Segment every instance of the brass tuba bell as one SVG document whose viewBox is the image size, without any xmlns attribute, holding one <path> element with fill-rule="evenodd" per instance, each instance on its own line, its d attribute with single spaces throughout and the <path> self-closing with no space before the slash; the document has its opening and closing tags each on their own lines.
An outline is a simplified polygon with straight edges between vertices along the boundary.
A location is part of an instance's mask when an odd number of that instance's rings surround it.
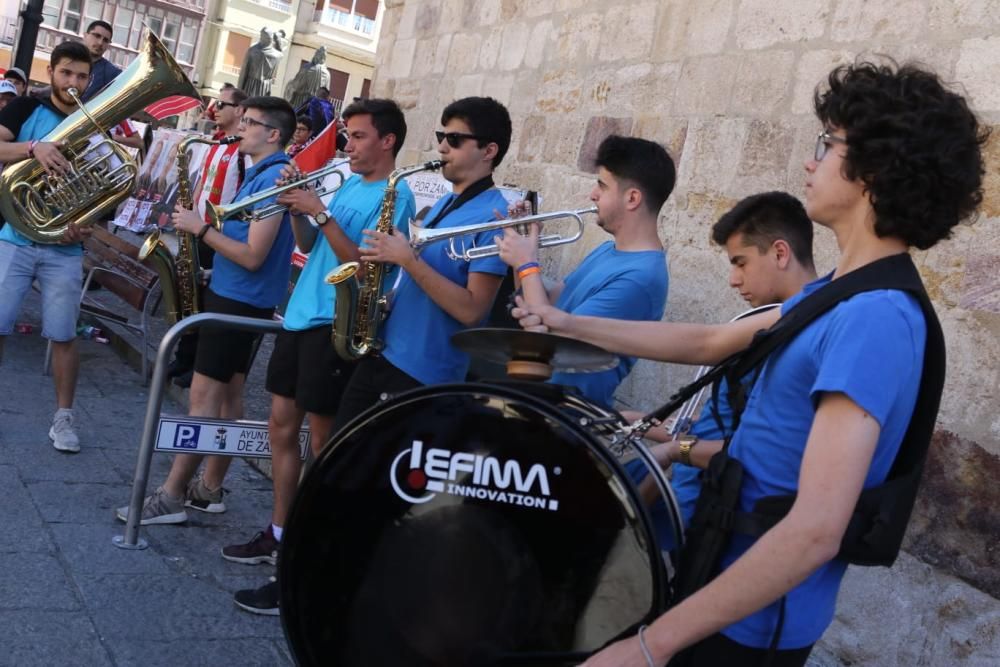
<svg viewBox="0 0 1000 667">
<path fill-rule="evenodd" d="M 41 140 L 45 142 L 64 142 L 63 151 L 70 163 L 70 173 L 57 177 L 49 176 L 37 160 L 31 159 L 9 164 L 0 175 L 0 214 L 15 230 L 36 243 L 50 244 L 59 242 L 71 222 L 83 227 L 94 225 L 107 210 L 116 206 L 131 194 L 139 167 L 125 149 L 111 139 L 108 130 L 138 111 L 159 100 L 172 95 L 180 95 L 202 99 L 162 42 L 148 30 L 142 49 L 131 65 L 87 103 L 69 116 Z"/>
</svg>

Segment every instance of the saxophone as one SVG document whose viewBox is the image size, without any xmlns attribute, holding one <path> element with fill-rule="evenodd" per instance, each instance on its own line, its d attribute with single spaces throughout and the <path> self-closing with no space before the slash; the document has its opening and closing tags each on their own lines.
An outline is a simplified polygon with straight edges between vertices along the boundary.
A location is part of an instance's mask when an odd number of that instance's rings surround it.
<svg viewBox="0 0 1000 667">
<path fill-rule="evenodd" d="M 345 360 L 355 360 L 380 350 L 383 342 L 377 339 L 378 329 L 388 310 L 387 296 L 383 294 L 383 283 L 390 268 L 383 262 L 369 262 L 363 284 L 357 279 L 356 274 L 360 266 L 360 262 L 346 262 L 333 269 L 324 280 L 335 287 L 336 299 L 332 336 L 335 351 Z M 437 160 L 394 170 L 388 178 L 376 230 L 388 234 L 392 234 L 398 182 L 407 176 L 422 171 L 439 169 L 443 163 Z"/>
<path fill-rule="evenodd" d="M 186 317 L 201 312 L 198 285 L 201 269 L 197 254 L 197 244 L 192 234 L 177 231 L 178 249 L 176 259 L 171 253 L 161 238 L 161 232 L 157 228 L 146 238 L 139 252 L 139 261 L 148 259 L 159 276 L 164 303 L 166 320 L 172 324 Z M 203 143 L 211 145 L 228 144 L 240 141 L 241 137 L 232 136 L 214 140 L 202 136 L 195 135 L 186 137 L 179 142 L 177 148 L 178 191 L 177 203 L 185 209 L 194 209 L 189 172 L 189 162 L 188 147 L 194 143 Z M 221 231 L 221 222 L 215 228 Z"/>
</svg>

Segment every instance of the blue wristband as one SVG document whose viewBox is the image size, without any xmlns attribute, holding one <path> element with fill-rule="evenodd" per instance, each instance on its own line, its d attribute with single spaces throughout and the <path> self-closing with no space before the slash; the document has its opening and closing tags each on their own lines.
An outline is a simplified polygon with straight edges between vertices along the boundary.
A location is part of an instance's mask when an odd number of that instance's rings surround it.
<svg viewBox="0 0 1000 667">
<path fill-rule="evenodd" d="M 540 268 L 539 262 L 529 262 L 524 264 L 520 266 L 516 269 L 515 273 L 520 273 L 525 270 L 532 268 Z"/>
</svg>

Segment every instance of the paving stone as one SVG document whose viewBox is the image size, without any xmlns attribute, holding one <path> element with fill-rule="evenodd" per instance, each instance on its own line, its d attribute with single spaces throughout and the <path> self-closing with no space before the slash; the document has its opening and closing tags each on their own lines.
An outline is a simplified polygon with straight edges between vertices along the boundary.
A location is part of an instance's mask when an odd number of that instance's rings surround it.
<svg viewBox="0 0 1000 667">
<path fill-rule="evenodd" d="M 70 581 L 64 573 L 63 565 L 54 554 L 27 554 L 5 555 L 3 559 L 3 566 L 0 570 L 0 610 L 74 611 L 81 610 L 81 604 Z"/>
<path fill-rule="evenodd" d="M 238 655 L 238 665 L 249 667 L 255 666 L 270 667 L 292 664 L 292 660 L 283 640 L 263 640 L 252 643 L 241 640 L 190 639 L 183 641 L 139 640 L 108 640 L 109 648 L 118 665 L 141 665 L 145 667 L 176 667 L 180 665 L 221 665 L 234 664 Z"/>
<path fill-rule="evenodd" d="M 3 653 L 0 657 L 0 664 L 22 667 L 50 667 L 54 665 L 85 665 L 89 667 L 98 667 L 114 665 L 99 638 L 86 612 L 22 611 L 0 611 L 0 626 L 3 630 Z M 138 664 L 137 662 L 119 664 Z"/>
</svg>

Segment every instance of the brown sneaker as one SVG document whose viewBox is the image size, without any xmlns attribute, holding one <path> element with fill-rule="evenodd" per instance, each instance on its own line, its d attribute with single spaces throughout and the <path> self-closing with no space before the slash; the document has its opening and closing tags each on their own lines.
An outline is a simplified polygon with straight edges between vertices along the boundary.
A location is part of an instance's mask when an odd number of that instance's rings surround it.
<svg viewBox="0 0 1000 667">
<path fill-rule="evenodd" d="M 253 565 L 263 563 L 275 565 L 277 561 L 278 542 L 274 537 L 270 524 L 265 531 L 259 532 L 246 544 L 231 545 L 222 548 L 221 553 L 223 558 L 229 561 Z"/>
</svg>

